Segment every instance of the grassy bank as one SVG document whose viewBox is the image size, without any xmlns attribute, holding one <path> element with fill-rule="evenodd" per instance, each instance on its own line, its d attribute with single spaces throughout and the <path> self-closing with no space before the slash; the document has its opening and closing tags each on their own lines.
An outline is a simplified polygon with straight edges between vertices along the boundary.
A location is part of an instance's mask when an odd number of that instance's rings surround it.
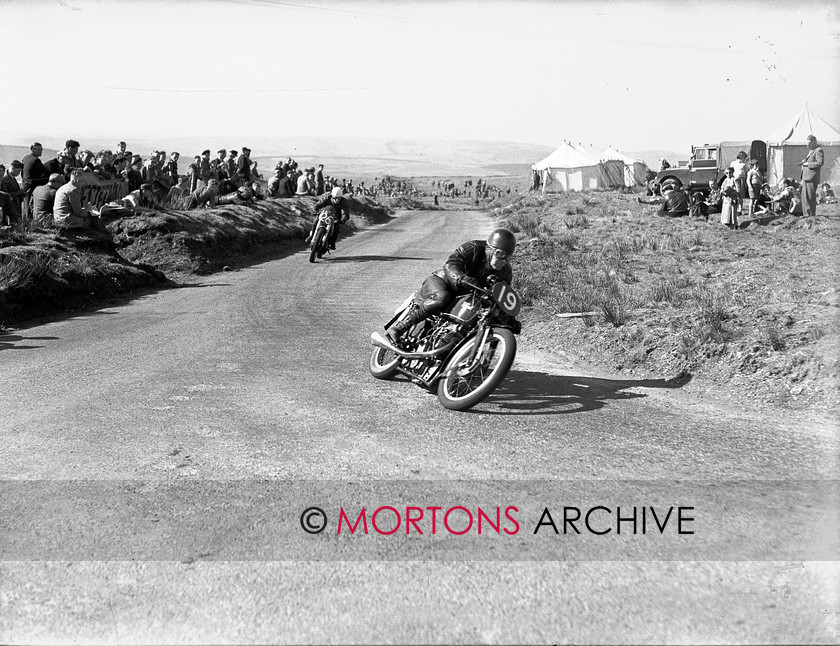
<svg viewBox="0 0 840 646">
<path fill-rule="evenodd" d="M 712 220 L 671 219 L 654 216 L 655 207 L 637 204 L 635 195 L 611 192 L 554 196 L 528 195 L 495 201 L 494 215 L 526 242 L 514 265 L 526 305 L 526 330 L 529 341 L 550 351 L 565 351 L 618 372 L 647 378 L 691 374 L 697 387 L 715 388 L 723 397 L 794 406 L 836 406 L 840 381 L 837 264 L 840 241 L 840 209 L 835 205 L 820 207 L 816 218 L 785 217 L 767 224 L 733 232 Z"/>
<path fill-rule="evenodd" d="M 145 288 L 164 288 L 198 275 L 252 262 L 257 258 L 299 248 L 311 225 L 316 198 L 295 198 L 280 200 L 264 200 L 252 205 L 229 206 L 213 209 L 156 212 L 117 219 L 107 223 L 108 234 L 84 233 L 63 236 L 54 230 L 18 231 L 0 230 L 0 326 L 19 323 L 35 316 L 48 315 L 107 302 L 115 298 L 129 296 Z M 385 220 L 390 207 L 364 198 L 351 199 L 352 220 L 346 228 L 349 233 L 357 226 Z"/>
</svg>

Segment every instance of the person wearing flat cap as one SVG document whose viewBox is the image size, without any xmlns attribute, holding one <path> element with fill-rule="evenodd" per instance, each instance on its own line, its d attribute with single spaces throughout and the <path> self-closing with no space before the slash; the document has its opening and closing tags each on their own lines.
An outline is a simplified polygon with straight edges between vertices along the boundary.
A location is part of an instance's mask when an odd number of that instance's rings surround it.
<svg viewBox="0 0 840 646">
<path fill-rule="evenodd" d="M 252 183 L 250 154 L 251 150 L 247 147 L 243 147 L 242 152 L 237 161 L 236 179 L 234 183 L 238 186 L 249 185 Z"/>
</svg>

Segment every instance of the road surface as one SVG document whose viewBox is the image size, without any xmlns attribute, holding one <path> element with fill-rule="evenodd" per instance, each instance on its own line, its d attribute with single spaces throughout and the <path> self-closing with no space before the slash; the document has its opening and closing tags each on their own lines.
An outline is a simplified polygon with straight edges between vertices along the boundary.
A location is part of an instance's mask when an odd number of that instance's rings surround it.
<svg viewBox="0 0 840 646">
<path fill-rule="evenodd" d="M 0 577 L 0 641 L 74 643 L 447 642 L 691 642 L 836 643 L 840 637 L 835 522 L 838 438 L 831 421 L 790 415 L 749 413 L 687 397 L 674 382 L 622 380 L 579 372 L 522 344 L 509 380 L 486 402 L 469 414 L 445 411 L 433 396 L 405 380 L 377 381 L 368 375 L 369 335 L 460 241 L 487 235 L 494 224 L 480 212 L 402 212 L 390 222 L 345 238 L 334 255 L 311 266 L 304 252 L 210 277 L 193 286 L 147 294 L 131 302 L 20 330 L 0 338 L 0 463 L 4 485 Z M 468 506 L 490 490 L 502 507 L 519 502 L 521 531 L 516 537 L 438 536 L 397 534 L 339 541 L 335 534 L 336 511 L 387 502 L 396 508 L 438 496 Z M 556 537 L 545 527 L 533 535 L 540 509 L 579 506 L 626 504 L 629 492 L 635 505 L 673 504 L 693 507 L 697 532 L 689 536 Z M 297 516 L 309 504 L 325 509 L 333 524 L 320 536 L 303 533 Z M 600 529 L 616 525 L 602 510 Z"/>
</svg>

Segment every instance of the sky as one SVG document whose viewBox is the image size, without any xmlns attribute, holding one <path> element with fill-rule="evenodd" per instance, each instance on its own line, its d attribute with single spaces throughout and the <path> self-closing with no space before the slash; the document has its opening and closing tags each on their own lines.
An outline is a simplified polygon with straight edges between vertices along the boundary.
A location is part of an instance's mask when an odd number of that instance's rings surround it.
<svg viewBox="0 0 840 646">
<path fill-rule="evenodd" d="M 567 140 L 630 151 L 658 149 L 684 151 L 694 143 L 763 138 L 807 105 L 824 119 L 840 129 L 840 4 L 829 2 L 675 2 L 581 2 L 307 1 L 287 2 L 278 0 L 149 2 L 102 0 L 0 0 L 0 41 L 5 57 L 0 144 L 37 136 L 151 137 L 223 135 L 250 137 L 376 137 L 410 139 L 513 141 L 554 147 Z"/>
</svg>

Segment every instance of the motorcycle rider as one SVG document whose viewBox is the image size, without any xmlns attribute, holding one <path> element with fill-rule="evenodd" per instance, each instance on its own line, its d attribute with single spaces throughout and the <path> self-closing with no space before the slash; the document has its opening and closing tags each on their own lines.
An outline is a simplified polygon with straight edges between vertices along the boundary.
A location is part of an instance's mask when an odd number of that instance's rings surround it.
<svg viewBox="0 0 840 646">
<path fill-rule="evenodd" d="M 426 278 L 412 305 L 409 316 L 399 321 L 387 331 L 389 337 L 396 345 L 405 332 L 421 321 L 442 311 L 451 304 L 457 295 L 469 292 L 471 287 L 487 288 L 499 281 L 510 283 L 512 279 L 512 271 L 509 261 L 516 248 L 516 237 L 510 230 L 500 228 L 493 231 L 486 240 L 471 240 L 461 245 L 449 256 L 442 269 Z"/>
<path fill-rule="evenodd" d="M 314 208 L 316 213 L 320 213 L 320 211 L 328 206 L 332 206 L 335 210 L 337 219 L 329 243 L 329 249 L 335 250 L 335 244 L 340 228 L 341 223 L 348 221 L 350 217 L 350 212 L 348 200 L 344 197 L 341 187 L 334 187 L 329 195 L 325 196 L 321 201 L 316 204 Z M 304 242 L 308 243 L 311 241 L 318 224 L 317 216 L 314 221 L 310 233 Z"/>
</svg>

